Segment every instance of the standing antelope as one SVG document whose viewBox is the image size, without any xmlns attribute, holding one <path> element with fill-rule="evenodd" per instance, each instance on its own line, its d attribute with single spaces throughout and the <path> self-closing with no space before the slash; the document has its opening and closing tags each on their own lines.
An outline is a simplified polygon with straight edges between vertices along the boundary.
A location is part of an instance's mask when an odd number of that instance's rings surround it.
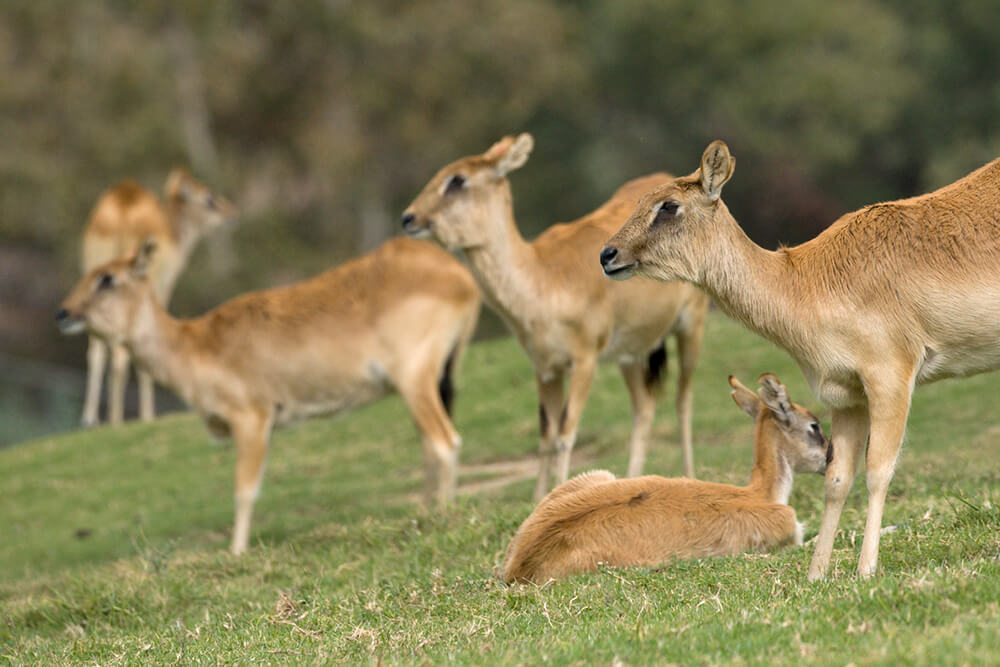
<svg viewBox="0 0 1000 667">
<path fill-rule="evenodd" d="M 132 256 L 147 237 L 155 239 L 159 248 L 149 272 L 157 297 L 165 307 L 168 303 L 175 284 L 196 245 L 207 232 L 236 217 L 236 208 L 226 199 L 213 193 L 182 169 L 174 169 L 169 175 L 164 188 L 165 200 L 162 204 L 154 194 L 134 181 L 125 181 L 104 192 L 95 205 L 84 230 L 82 246 L 82 265 L 84 274 L 112 260 Z M 101 389 L 108 353 L 105 343 L 92 335 L 89 340 L 87 389 L 81 422 L 85 426 L 97 425 Z M 124 395 L 129 365 L 129 354 L 122 346 L 111 348 L 111 366 L 109 396 L 109 421 L 114 425 L 122 422 L 124 411 Z M 155 416 L 152 378 L 142 369 L 137 369 L 140 394 L 140 418 L 149 421 Z"/>
<path fill-rule="evenodd" d="M 677 406 L 686 475 L 694 476 L 691 437 L 691 380 L 701 341 L 708 298 L 696 288 L 679 282 L 667 286 L 644 280 L 620 286 L 607 280 L 591 262 L 607 235 L 617 228 L 645 191 L 670 179 L 663 173 L 627 182 L 601 207 L 575 222 L 553 226 L 531 243 L 522 238 L 514 221 L 508 173 L 524 165 L 534 145 L 530 134 L 503 138 L 482 155 L 463 158 L 439 170 L 409 207 L 402 220 L 405 231 L 414 236 L 431 236 L 450 250 L 462 249 L 488 303 L 497 311 L 517 337 L 533 363 L 540 400 L 540 469 L 535 491 L 538 500 L 547 492 L 553 453 L 558 452 L 556 479 L 559 484 L 567 479 L 578 423 L 591 386 L 598 357 L 611 358 L 619 364 L 631 397 L 633 417 L 628 476 L 641 474 L 654 415 L 656 388 L 666 361 L 665 336 L 676 336 L 680 359 Z M 563 403 L 564 379 L 569 376 L 568 399 Z"/>
<path fill-rule="evenodd" d="M 814 239 L 798 246 L 771 252 L 756 246 L 742 231 L 719 196 L 734 170 L 734 160 L 724 142 L 714 142 L 705 150 L 699 171 L 659 186 L 644 197 L 631 217 L 601 252 L 600 259 L 607 275 L 624 279 L 634 274 L 664 280 L 684 279 L 704 288 L 729 315 L 790 352 L 820 400 L 832 408 L 832 437 L 836 456 L 827 471 L 824 516 L 808 578 L 821 579 L 828 570 L 837 525 L 864 445 L 869 440 L 866 459 L 869 506 L 858 570 L 860 577 L 876 572 L 881 521 L 887 492 L 902 441 L 914 385 L 1000 367 L 1000 159 L 929 195 L 870 206 L 845 215 Z"/>
<path fill-rule="evenodd" d="M 744 487 L 685 479 L 669 479 L 654 475 L 620 481 L 604 470 L 582 474 L 552 491 L 523 523 L 508 548 L 502 570 L 503 581 L 543 583 L 550 579 L 595 570 L 600 562 L 614 567 L 658 565 L 668 560 L 728 555 L 751 550 L 763 552 L 789 544 L 802 544 L 802 530 L 793 508 L 787 505 L 795 472 L 823 472 L 832 453 L 817 419 L 808 410 L 789 401 L 786 389 L 774 375 L 766 374 L 760 377 L 761 388 L 757 396 L 730 375 L 729 382 L 735 402 L 754 420 L 754 459 L 749 484 Z"/>
<path fill-rule="evenodd" d="M 428 494 L 442 504 L 454 497 L 459 438 L 447 414 L 452 392 L 452 376 L 478 319 L 480 300 L 474 280 L 459 262 L 432 244 L 397 238 L 366 255 L 300 283 L 241 295 L 192 320 L 176 320 L 165 311 L 150 279 L 155 242 L 144 243 L 135 257 L 107 263 L 86 275 L 63 302 L 56 318 L 63 333 L 88 332 L 129 350 L 137 362 L 196 409 L 216 436 L 232 435 L 236 445 L 234 554 L 246 551 L 253 503 L 258 493 L 272 427 L 295 419 L 340 412 L 379 399 L 394 389 L 402 395 L 422 435 Z"/>
</svg>

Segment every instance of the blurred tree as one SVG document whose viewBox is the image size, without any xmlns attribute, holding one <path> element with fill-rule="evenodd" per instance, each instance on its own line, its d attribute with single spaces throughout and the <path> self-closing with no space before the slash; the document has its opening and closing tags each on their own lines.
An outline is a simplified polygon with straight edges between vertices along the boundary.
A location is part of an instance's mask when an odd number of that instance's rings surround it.
<svg viewBox="0 0 1000 667">
<path fill-rule="evenodd" d="M 917 73 L 920 82 L 902 108 L 900 121 L 883 140 L 882 177 L 897 192 L 908 195 L 933 189 L 950 182 L 1000 155 L 1000 125 L 996 122 L 1000 109 L 1000 42 L 996 39 L 1000 25 L 1000 3 L 988 0 L 882 0 L 896 10 L 907 35 L 905 60 Z"/>
<path fill-rule="evenodd" d="M 233 238 L 236 255 L 232 273 L 213 275 L 203 250 L 195 257 L 172 302 L 179 314 L 197 313 L 239 291 L 302 277 L 357 253 L 395 232 L 399 212 L 439 167 L 457 157 L 483 150 L 503 134 L 529 130 L 538 142 L 530 163 L 513 176 L 518 217 L 529 236 L 557 220 L 573 219 L 596 205 L 624 180 L 654 170 L 692 171 L 706 143 L 718 137 L 728 141 L 739 159 L 737 175 L 726 191 L 726 201 L 758 241 L 770 245 L 808 239 L 842 212 L 875 200 L 913 194 L 953 179 L 1000 153 L 997 125 L 1000 6 L 993 0 L 799 0 L 705 0 L 696 4 L 677 0 L 494 0 L 352 3 L 336 0 L 278 4 L 261 0 L 32 2 L 0 3 L 0 257 L 22 255 L 32 261 L 6 263 L 4 269 L 45 277 L 34 290 L 6 290 L 4 309 L 37 307 L 47 318 L 21 337 L 35 350 L 58 345 L 38 332 L 50 330 L 47 313 L 77 273 L 78 236 L 90 207 L 104 188 L 128 176 L 158 190 L 171 165 L 186 164 L 240 204 L 244 217 Z M 82 360 L 78 346 L 63 342 L 60 354 Z"/>
<path fill-rule="evenodd" d="M 727 188 L 726 201 L 750 233 L 766 244 L 806 240 L 830 223 L 844 207 L 837 199 L 851 195 L 838 189 L 835 177 L 862 162 L 867 139 L 890 129 L 915 80 L 901 58 L 905 35 L 895 15 L 866 0 L 784 2 L 780 0 L 715 0 L 693 3 L 676 0 L 620 0 L 614 3 L 590 2 L 585 41 L 593 47 L 596 76 L 604 104 L 594 116 L 585 157 L 594 173 L 613 171 L 619 181 L 643 164 L 688 172 L 697 167 L 703 148 L 714 138 L 726 139 L 737 156 L 737 176 Z"/>
</svg>

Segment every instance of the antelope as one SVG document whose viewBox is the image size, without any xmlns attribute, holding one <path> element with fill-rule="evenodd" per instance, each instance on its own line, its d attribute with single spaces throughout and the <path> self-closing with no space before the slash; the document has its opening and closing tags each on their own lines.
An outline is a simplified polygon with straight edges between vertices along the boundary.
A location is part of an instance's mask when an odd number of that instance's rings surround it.
<svg viewBox="0 0 1000 667">
<path fill-rule="evenodd" d="M 600 563 L 615 567 L 660 565 L 668 560 L 720 556 L 750 551 L 765 552 L 791 544 L 802 544 L 802 527 L 788 503 L 795 472 L 823 472 L 832 453 L 817 418 L 805 408 L 789 401 L 786 389 L 773 374 L 763 374 L 757 395 L 730 375 L 729 381 L 736 404 L 754 420 L 754 456 L 749 485 L 743 487 L 688 479 L 651 476 L 620 480 L 606 470 L 592 471 L 576 477 L 552 491 L 522 524 L 508 547 L 501 572 L 504 582 L 540 582 L 595 570 Z"/>
<path fill-rule="evenodd" d="M 708 299 L 700 290 L 680 282 L 662 286 L 650 280 L 619 285 L 605 279 L 589 261 L 608 234 L 618 227 L 645 191 L 670 179 L 667 174 L 655 174 L 627 182 L 600 208 L 571 223 L 554 225 L 532 242 L 526 242 L 519 233 L 513 213 L 508 173 L 524 165 L 534 145 L 531 134 L 504 137 L 483 154 L 463 158 L 444 167 L 432 178 L 402 216 L 403 229 L 413 237 L 430 237 L 451 251 L 462 250 L 486 300 L 512 330 L 533 363 L 540 402 L 540 468 L 534 495 L 539 500 L 547 491 L 554 452 L 558 455 L 555 473 L 558 484 L 566 481 L 577 430 L 599 357 L 617 361 L 630 395 L 634 415 L 627 475 L 641 474 L 655 411 L 655 394 L 666 366 L 665 336 L 675 335 L 681 361 L 676 402 L 686 476 L 694 476 L 691 437 L 691 380 L 700 347 Z M 564 404 L 564 379 L 568 377 L 568 396 Z"/>
<path fill-rule="evenodd" d="M 168 303 L 176 282 L 194 248 L 206 233 L 236 218 L 237 212 L 233 204 L 195 180 L 184 169 L 173 169 L 164 186 L 164 202 L 160 202 L 156 195 L 134 181 L 127 180 L 106 191 L 100 196 L 91 213 L 83 234 L 82 249 L 83 275 L 114 259 L 132 256 L 146 238 L 155 238 L 159 248 L 150 275 L 157 297 L 165 307 Z M 109 348 L 98 338 L 90 335 L 88 350 L 88 377 L 81 423 L 87 427 L 97 425 L 101 389 Z M 111 365 L 109 395 L 109 420 L 111 424 L 121 424 L 124 412 L 124 395 L 130 360 L 126 350 L 120 346 L 111 348 Z M 140 417 L 146 422 L 155 416 L 153 383 L 147 372 L 137 368 L 140 398 Z"/>
<path fill-rule="evenodd" d="M 161 305 L 152 277 L 155 241 L 146 241 L 134 257 L 112 261 L 89 272 L 67 296 L 55 318 L 66 335 L 88 331 L 114 345 L 122 345 L 157 379 L 195 408 L 215 437 L 233 436 L 236 451 L 235 510 L 232 551 L 238 555 L 247 549 L 252 508 L 258 493 L 272 428 L 296 419 L 338 413 L 381 398 L 394 390 L 402 395 L 421 434 L 427 478 L 427 498 L 443 505 L 454 497 L 459 439 L 448 415 L 453 392 L 452 377 L 476 325 L 481 301 L 474 281 L 462 264 L 432 244 L 402 238 L 388 241 L 375 251 L 300 283 L 241 295 L 192 320 L 173 319 Z"/>
<path fill-rule="evenodd" d="M 869 505 L 857 573 L 864 578 L 876 572 L 883 508 L 903 437 L 913 390 L 917 384 L 987 371 L 1000 366 L 1000 159 L 931 194 L 869 206 L 843 216 L 810 242 L 770 252 L 748 240 L 719 195 L 733 173 L 735 161 L 726 145 L 717 140 L 705 150 L 699 170 L 651 190 L 599 255 L 606 275 L 621 279 L 636 275 L 667 281 L 682 279 L 704 288 L 727 314 L 786 350 L 795 359 L 818 398 L 832 409 L 832 438 L 836 456 L 826 472 L 824 516 L 809 572 L 810 581 L 823 578 L 828 570 L 837 526 L 865 441 Z"/>
</svg>

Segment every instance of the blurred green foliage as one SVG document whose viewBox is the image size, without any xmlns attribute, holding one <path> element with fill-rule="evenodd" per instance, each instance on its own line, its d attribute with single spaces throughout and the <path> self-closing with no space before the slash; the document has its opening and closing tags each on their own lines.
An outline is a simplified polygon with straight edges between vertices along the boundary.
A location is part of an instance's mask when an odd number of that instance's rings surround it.
<svg viewBox="0 0 1000 667">
<path fill-rule="evenodd" d="M 236 261 L 221 273 L 204 250 L 196 256 L 172 304 L 182 315 L 199 312 L 238 292 L 305 276 L 366 249 L 395 231 L 399 213 L 434 172 L 447 161 L 485 149 L 503 134 L 526 130 L 536 135 L 536 155 L 514 178 L 515 206 L 526 234 L 587 212 L 625 179 L 654 170 L 692 171 L 708 141 L 723 137 L 740 160 L 725 200 L 755 239 L 769 246 L 805 240 L 846 211 L 872 201 L 909 195 L 947 183 L 1000 153 L 999 4 L 992 0 L 797 0 L 707 0 L 697 3 L 668 0 L 565 1 L 493 0 L 352 3 L 341 0 L 287 3 L 227 0 L 202 2 L 17 0 L 0 4 L 0 244 L 29 247 L 49 255 L 67 287 L 77 274 L 78 233 L 101 190 L 129 176 L 158 190 L 170 166 L 184 163 L 242 206 L 242 224 L 231 237 Z"/>
</svg>

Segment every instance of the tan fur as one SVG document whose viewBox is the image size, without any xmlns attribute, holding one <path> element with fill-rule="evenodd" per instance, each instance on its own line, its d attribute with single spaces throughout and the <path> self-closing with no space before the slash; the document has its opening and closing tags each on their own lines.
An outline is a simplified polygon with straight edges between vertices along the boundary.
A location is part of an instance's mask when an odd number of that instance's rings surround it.
<svg viewBox="0 0 1000 667">
<path fill-rule="evenodd" d="M 82 242 L 82 265 L 84 274 L 105 263 L 134 255 L 143 240 L 153 238 L 159 247 L 150 267 L 150 278 L 160 302 L 167 306 L 175 284 L 191 253 L 204 234 L 236 216 L 236 208 L 226 199 L 213 193 L 180 168 L 170 173 L 164 188 L 165 199 L 162 203 L 154 194 L 134 181 L 125 181 L 104 192 L 98 200 L 85 227 Z M 108 350 L 100 339 L 91 337 L 89 345 L 87 393 L 82 418 L 83 425 L 90 426 L 97 424 L 100 394 Z M 109 398 L 109 420 L 113 425 L 122 421 L 129 358 L 126 351 L 119 347 L 111 350 L 112 364 Z M 140 415 L 145 420 L 151 420 L 155 413 L 152 381 L 141 368 L 138 372 L 140 384 Z"/>
<path fill-rule="evenodd" d="M 482 155 L 463 158 L 439 170 L 404 214 L 404 227 L 410 234 L 431 236 L 450 250 L 462 249 L 488 303 L 502 316 L 532 360 L 540 397 L 541 433 L 541 466 L 535 494 L 540 499 L 547 491 L 553 454 L 558 454 L 556 480 L 566 481 L 578 423 L 590 389 L 599 356 L 619 363 L 631 396 L 634 416 L 628 475 L 641 474 L 655 409 L 654 386 L 644 377 L 649 355 L 672 333 L 677 339 L 680 356 L 677 404 L 686 475 L 694 476 L 691 446 L 691 378 L 699 350 L 708 300 L 702 292 L 686 284 L 661 285 L 649 280 L 620 285 L 605 279 L 592 260 L 609 234 L 620 225 L 643 192 L 670 178 L 664 173 L 627 182 L 603 206 L 574 222 L 552 226 L 530 244 L 521 237 L 514 219 L 507 172 L 524 164 L 534 144 L 529 134 L 503 139 Z M 456 174 L 465 179 L 464 186 L 449 191 L 449 185 Z M 564 404 L 564 380 L 569 377 L 568 396 Z"/>
<path fill-rule="evenodd" d="M 966 376 L 1000 367 L 1000 160 L 994 161 L 952 184 L 922 196 L 870 206 L 842 217 L 817 237 L 797 247 L 766 251 L 748 239 L 721 200 L 713 198 L 732 174 L 735 162 L 723 142 L 715 142 L 706 149 L 700 169 L 687 177 L 675 179 L 650 191 L 608 245 L 605 270 L 616 277 L 638 275 L 663 280 L 685 279 L 705 289 L 728 314 L 792 353 L 818 397 L 833 409 L 832 435 L 837 455 L 827 473 L 825 514 L 809 575 L 814 580 L 827 573 L 837 524 L 865 442 L 869 507 L 858 571 L 862 577 L 875 573 L 884 503 L 904 433 L 914 385 L 949 377 Z M 660 213 L 663 202 L 680 204 L 676 216 Z"/>
<path fill-rule="evenodd" d="M 595 471 L 575 477 L 549 494 L 522 524 L 507 550 L 501 573 L 504 582 L 539 582 L 595 570 L 599 563 L 615 567 L 659 565 L 670 560 L 726 555 L 749 551 L 765 551 L 802 541 L 794 510 L 786 504 L 794 472 L 822 472 L 825 468 L 828 443 L 814 416 L 802 407 L 788 402 L 785 390 L 773 375 L 764 375 L 759 397 L 730 377 L 734 398 L 754 419 L 754 464 L 749 485 L 745 487 L 655 476 L 618 480 L 608 471 Z"/>
<path fill-rule="evenodd" d="M 147 276 L 148 260 L 145 245 L 134 259 L 117 260 L 89 272 L 66 299 L 59 317 L 61 328 L 71 334 L 84 329 L 113 343 L 123 345 L 156 379 L 172 389 L 200 413 L 216 436 L 233 435 L 236 447 L 236 517 L 232 550 L 238 554 L 247 548 L 251 509 L 258 490 L 272 426 L 303 418 L 340 412 L 380 398 L 394 390 L 403 396 L 422 435 L 429 495 L 442 504 L 454 496 L 459 440 L 439 395 L 439 379 L 458 364 L 476 325 L 481 301 L 473 278 L 459 262 L 432 244 L 397 238 L 366 255 L 300 283 L 241 295 L 192 320 L 175 320 L 164 310 Z M 109 275 L 113 285 L 100 288 Z"/>
</svg>

